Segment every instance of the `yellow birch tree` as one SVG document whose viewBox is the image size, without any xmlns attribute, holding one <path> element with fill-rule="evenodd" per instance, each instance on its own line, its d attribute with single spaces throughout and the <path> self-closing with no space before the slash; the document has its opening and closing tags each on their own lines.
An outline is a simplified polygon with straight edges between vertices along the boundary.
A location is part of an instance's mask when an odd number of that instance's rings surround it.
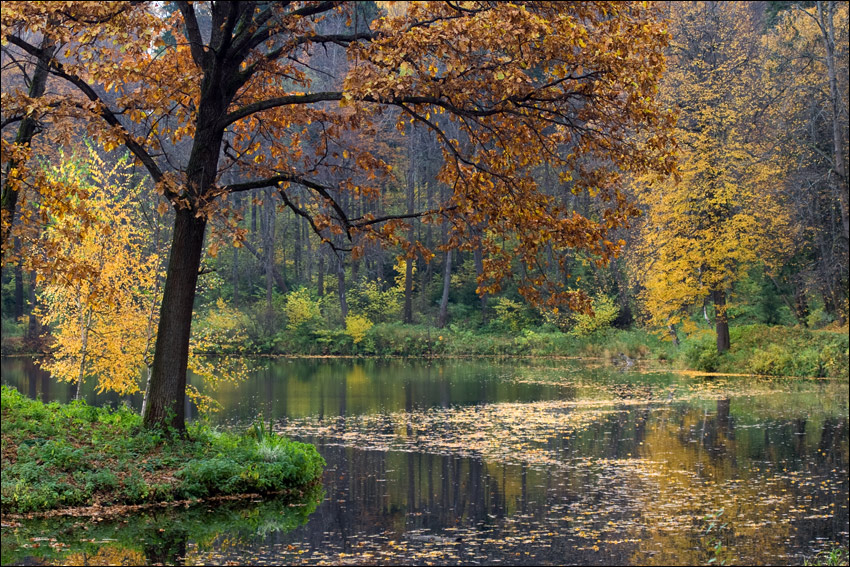
<svg viewBox="0 0 850 567">
<path fill-rule="evenodd" d="M 52 216 L 39 242 L 39 252 L 30 256 L 38 271 L 38 280 L 44 283 L 40 291 L 39 314 L 43 323 L 51 327 L 54 340 L 51 357 L 41 363 L 55 378 L 77 384 L 76 398 L 80 399 L 83 381 L 95 378 L 97 391 L 111 390 L 125 395 L 139 391 L 140 370 L 151 353 L 157 303 L 157 282 L 161 275 L 161 259 L 158 253 L 149 249 L 149 235 L 144 223 L 133 204 L 139 189 L 132 179 L 132 169 L 125 157 L 109 168 L 94 150 L 81 158 L 64 159 L 58 165 L 47 168 L 46 177 L 50 183 L 75 186 L 75 194 L 84 194 L 87 213 L 85 221 L 73 213 Z"/>
</svg>

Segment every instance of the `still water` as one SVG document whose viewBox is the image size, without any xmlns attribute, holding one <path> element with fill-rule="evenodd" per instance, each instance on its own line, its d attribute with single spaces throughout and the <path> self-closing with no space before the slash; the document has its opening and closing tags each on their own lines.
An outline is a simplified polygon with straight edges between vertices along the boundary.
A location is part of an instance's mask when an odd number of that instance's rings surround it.
<svg viewBox="0 0 850 567">
<path fill-rule="evenodd" d="M 618 368 L 588 361 L 374 361 L 309 359 L 260 362 L 243 383 L 206 391 L 223 405 L 213 422 L 244 427 L 260 417 L 286 435 L 315 443 L 328 463 L 322 487 L 299 502 L 246 502 L 196 506 L 188 509 L 157 508 L 117 521 L 72 518 L 25 521 L 17 530 L 3 529 L 3 563 L 107 564 L 173 563 L 192 564 L 622 564 L 799 564 L 819 551 L 848 541 L 848 384 L 831 381 L 682 375 L 660 368 Z M 3 382 L 46 401 L 69 399 L 71 387 L 53 381 L 26 358 L 2 359 Z M 85 393 L 91 403 L 140 405 L 139 398 L 122 399 Z"/>
</svg>

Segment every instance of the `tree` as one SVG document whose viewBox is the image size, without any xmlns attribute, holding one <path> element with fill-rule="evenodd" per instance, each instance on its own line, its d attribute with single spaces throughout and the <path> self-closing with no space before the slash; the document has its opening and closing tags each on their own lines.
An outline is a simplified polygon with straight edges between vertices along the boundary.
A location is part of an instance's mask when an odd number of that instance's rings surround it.
<svg viewBox="0 0 850 567">
<path fill-rule="evenodd" d="M 56 215 L 49 220 L 37 251 L 31 252 L 29 261 L 37 267 L 38 278 L 46 281 L 40 293 L 39 311 L 42 323 L 53 327 L 54 342 L 51 355 L 39 364 L 58 379 L 76 383 L 76 399 L 80 399 L 84 379 L 96 378 L 98 391 L 111 390 L 125 395 L 139 391 L 139 372 L 152 350 L 158 283 L 161 261 L 156 251 L 149 250 L 149 238 L 144 221 L 132 204 L 138 196 L 138 187 L 132 183 L 132 171 L 124 157 L 109 169 L 95 152 L 91 150 L 83 157 L 69 156 L 44 176 L 47 181 L 67 186 L 75 185 L 77 194 L 89 194 L 83 201 L 89 214 L 82 218 L 75 214 Z"/>
<path fill-rule="evenodd" d="M 640 194 L 646 212 L 634 268 L 644 287 L 643 297 L 653 323 L 673 329 L 687 314 L 687 307 L 713 302 L 718 352 L 730 348 L 726 301 L 732 284 L 764 255 L 770 246 L 783 246 L 774 227 L 784 218 L 774 198 L 766 197 L 765 186 L 772 182 L 772 165 L 759 161 L 753 134 L 760 106 L 753 94 L 757 83 L 755 59 L 756 40 L 752 16 L 745 4 L 712 2 L 676 3 L 668 3 L 672 25 L 671 69 L 662 87 L 667 99 L 680 110 L 677 131 L 681 147 L 679 179 L 647 187 Z"/>
<path fill-rule="evenodd" d="M 793 301 L 786 299 L 799 322 L 806 324 L 809 300 L 820 295 L 827 312 L 840 321 L 847 321 L 849 281 L 848 277 L 847 194 L 846 175 L 848 155 L 846 144 L 848 133 L 848 4 L 819 3 L 808 8 L 796 7 L 778 14 L 775 26 L 765 34 L 763 45 L 765 63 L 763 67 L 768 76 L 772 99 L 776 101 L 766 112 L 764 121 L 774 126 L 765 132 L 765 138 L 772 141 L 787 162 L 777 187 L 777 195 L 788 212 L 792 237 L 788 250 L 780 259 L 782 269 L 771 276 L 776 287 L 791 296 Z"/>
<path fill-rule="evenodd" d="M 428 215 L 453 225 L 449 246 L 481 247 L 483 269 L 478 289 L 493 293 L 508 274 L 512 251 L 525 267 L 523 294 L 533 301 L 584 307 L 589 299 L 545 278 L 541 251 L 548 245 L 556 254 L 581 247 L 604 261 L 619 249 L 604 237 L 608 229 L 625 223 L 636 211 L 617 187 L 620 172 L 670 172 L 674 161 L 669 153 L 671 120 L 654 97 L 664 62 L 665 30 L 652 9 L 638 3 L 410 3 L 402 14 L 377 18 L 367 27 L 352 4 L 331 2 L 174 2 L 170 15 L 160 17 L 160 3 L 108 3 L 109 10 L 125 19 L 120 29 L 89 16 L 101 3 L 45 3 L 4 6 L 3 41 L 33 58 L 39 53 L 23 32 L 39 31 L 59 41 L 64 59 L 50 61 L 50 73 L 79 89 L 78 106 L 91 115 L 89 130 L 107 150 L 124 144 L 142 164 L 176 213 L 144 424 L 184 429 L 184 397 L 193 303 L 208 220 L 227 213 L 225 195 L 274 187 L 285 206 L 306 220 L 325 243 L 338 250 L 378 243 L 403 245 L 409 256 L 421 248 L 404 239 L 405 221 Z M 445 162 L 438 178 L 451 189 L 448 198 L 428 211 L 349 215 L 342 204 L 352 197 L 373 199 L 380 195 L 380 181 L 391 168 L 360 142 L 374 136 L 376 122 L 384 112 L 395 112 L 401 132 L 414 122 L 432 131 L 440 141 Z M 569 212 L 537 185 L 532 170 L 545 162 L 573 181 L 572 191 L 589 191 L 609 204 L 601 218 L 591 220 Z M 342 49 L 349 59 L 349 70 L 323 90 L 312 88 L 314 69 Z M 73 15 L 74 26 L 56 30 L 51 23 L 57 13 Z M 239 173 L 240 182 L 222 183 L 221 173 L 232 168 Z M 468 226 L 487 226 L 487 233 L 476 236 Z M 342 21 L 343 33 L 326 31 Z M 450 123 L 456 124 L 457 137 L 448 136 Z M 292 185 L 306 189 L 297 199 Z"/>
</svg>

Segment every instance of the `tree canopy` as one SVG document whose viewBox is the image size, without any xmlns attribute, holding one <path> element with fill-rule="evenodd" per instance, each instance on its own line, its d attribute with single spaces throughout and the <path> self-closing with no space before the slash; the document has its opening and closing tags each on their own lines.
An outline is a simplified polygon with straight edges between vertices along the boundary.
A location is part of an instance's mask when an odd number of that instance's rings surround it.
<svg viewBox="0 0 850 567">
<path fill-rule="evenodd" d="M 271 187 L 285 206 L 305 220 L 327 245 L 359 254 L 369 243 L 399 244 L 410 254 L 432 254 L 403 230 L 411 218 L 422 217 L 451 227 L 448 247 L 475 247 L 482 255 L 479 292 L 497 292 L 515 256 L 522 266 L 520 292 L 532 301 L 581 309 L 588 304 L 587 296 L 570 288 L 564 253 L 582 249 L 604 263 L 622 244 L 608 239 L 608 231 L 625 224 L 638 211 L 620 188 L 621 175 L 667 175 L 673 170 L 671 118 L 656 96 L 668 35 L 654 8 L 635 2 L 564 3 L 554 2 L 417 2 L 370 19 L 355 3 L 325 2 L 72 2 L 4 4 L 1 39 L 21 62 L 47 70 L 57 83 L 56 90 L 2 93 L 11 120 L 35 119 L 57 141 L 85 131 L 106 151 L 125 146 L 148 173 L 165 205 L 174 210 L 174 225 L 145 418 L 148 426 L 168 424 L 182 431 L 192 309 L 208 223 L 223 219 L 237 245 L 244 236 L 227 196 Z M 367 207 L 354 214 L 344 204 L 353 199 L 376 202 L 392 164 L 374 148 L 380 125 L 389 119 L 401 134 L 417 129 L 431 133 L 445 159 L 436 179 L 446 187 L 443 199 L 401 214 Z M 4 255 L 19 193 L 35 190 L 46 205 L 64 200 L 35 173 L 26 136 L 16 142 L 4 140 Z M 587 193 L 603 203 L 598 217 L 584 216 L 564 205 L 563 195 Z M 338 70 L 319 72 L 319 62 L 342 52 L 348 63 Z M 539 169 L 557 171 L 558 182 L 541 187 Z M 549 259 L 565 273 L 556 279 L 546 267 Z"/>
</svg>

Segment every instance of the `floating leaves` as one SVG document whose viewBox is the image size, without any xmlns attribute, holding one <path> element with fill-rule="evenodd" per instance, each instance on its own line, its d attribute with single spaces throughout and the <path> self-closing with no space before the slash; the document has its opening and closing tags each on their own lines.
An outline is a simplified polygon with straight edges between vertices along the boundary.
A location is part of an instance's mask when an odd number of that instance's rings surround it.
<svg viewBox="0 0 850 567">
<path fill-rule="evenodd" d="M 607 402 L 574 402 L 543 401 L 531 403 L 505 403 L 445 408 L 433 408 L 423 411 L 402 412 L 333 418 L 329 420 L 312 418 L 289 420 L 281 430 L 283 434 L 336 439 L 344 445 L 373 450 L 413 451 L 481 458 L 492 461 L 508 463 L 524 463 L 536 466 L 550 466 L 560 464 L 557 448 L 577 432 L 615 412 Z"/>
</svg>

